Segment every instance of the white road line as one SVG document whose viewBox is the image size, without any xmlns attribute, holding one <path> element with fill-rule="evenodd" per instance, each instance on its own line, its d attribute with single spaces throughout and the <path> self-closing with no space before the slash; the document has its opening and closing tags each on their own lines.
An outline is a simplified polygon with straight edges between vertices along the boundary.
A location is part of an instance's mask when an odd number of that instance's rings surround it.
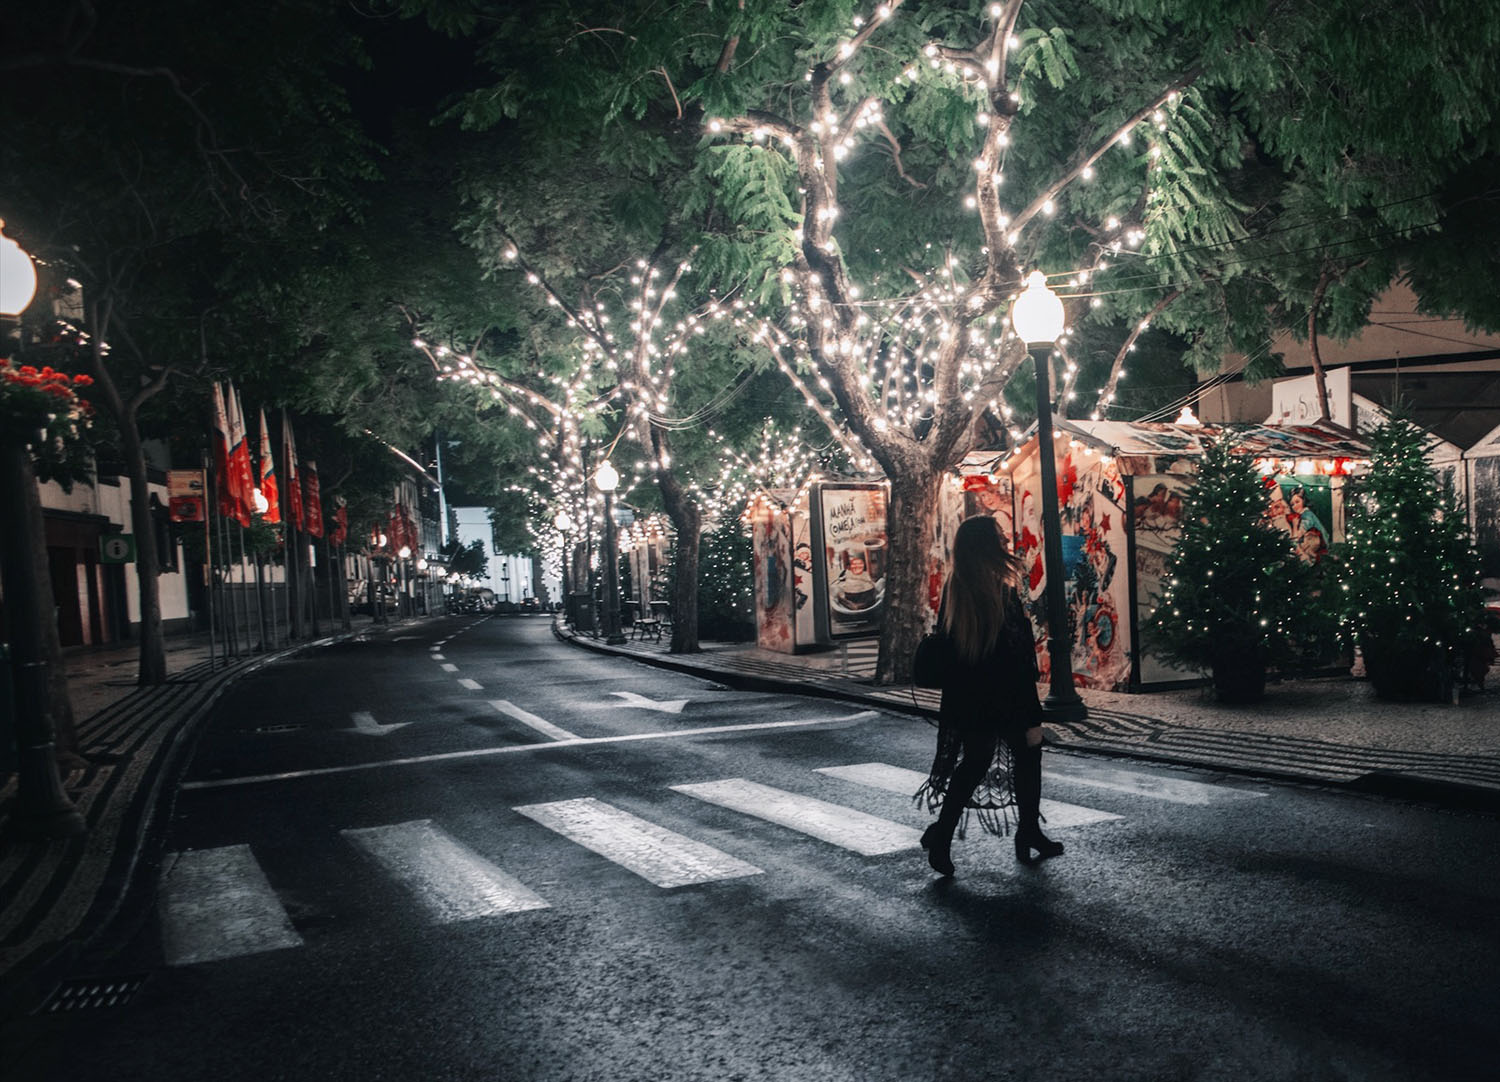
<svg viewBox="0 0 1500 1082">
<path fill-rule="evenodd" d="M 521 722 L 556 740 L 568 740 L 577 739 L 576 735 L 518 707 L 506 700 L 492 700 L 489 704 L 492 708 Z"/>
<path fill-rule="evenodd" d="M 458 666 L 450 662 L 445 662 L 439 667 L 446 672 L 458 672 Z"/>
<path fill-rule="evenodd" d="M 882 763 L 865 763 L 841 767 L 818 768 L 817 772 L 860 784 L 910 796 L 927 780 L 927 775 L 917 771 Z M 1119 819 L 1119 815 L 1083 806 L 1043 798 L 1040 802 L 1040 810 L 1044 820 L 1049 827 L 1063 828 Z"/>
<path fill-rule="evenodd" d="M 460 685 L 470 690 L 482 690 L 482 686 L 475 680 L 468 678 L 462 678 L 457 681 Z"/>
<path fill-rule="evenodd" d="M 763 873 L 761 869 L 714 848 L 590 797 L 558 802 L 517 807 L 518 812 L 661 887 L 669 888 Z"/>
<path fill-rule="evenodd" d="M 446 656 L 439 652 L 436 652 L 436 647 L 430 656 L 433 661 L 446 661 Z"/>
<path fill-rule="evenodd" d="M 428 821 L 421 820 L 368 828 L 347 829 L 340 832 L 404 886 L 439 923 L 449 923 L 549 907 L 549 903 L 520 882 Z"/>
<path fill-rule="evenodd" d="M 180 966 L 299 946 L 303 943 L 247 844 L 171 854 L 159 890 L 164 955 L 168 966 Z"/>
<path fill-rule="evenodd" d="M 867 856 L 890 853 L 918 846 L 919 830 L 839 805 L 763 785 L 740 777 L 713 782 L 672 786 L 675 791 L 781 825 Z"/>
<path fill-rule="evenodd" d="M 1128 793 L 1181 804 L 1201 806 L 1267 797 L 1269 793 L 1205 783 L 1167 776 L 1148 775 L 1116 768 L 1091 767 L 1086 771 L 1070 769 L 1048 771 L 1054 779 L 1092 787 Z"/>
<path fill-rule="evenodd" d="M 849 715 L 788 721 L 738 724 L 588 738 L 579 737 L 551 742 L 515 745 L 450 752 L 288 772 L 188 782 L 179 787 L 184 790 L 196 790 L 283 781 L 383 768 L 566 748 L 650 740 L 667 739 L 843 724 L 880 716 L 880 711 L 866 710 Z"/>
</svg>

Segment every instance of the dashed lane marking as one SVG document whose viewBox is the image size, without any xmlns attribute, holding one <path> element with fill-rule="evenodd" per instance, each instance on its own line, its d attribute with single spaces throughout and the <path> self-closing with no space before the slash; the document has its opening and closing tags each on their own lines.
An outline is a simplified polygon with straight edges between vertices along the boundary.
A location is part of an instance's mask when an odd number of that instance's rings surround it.
<svg viewBox="0 0 1500 1082">
<path fill-rule="evenodd" d="M 459 685 L 471 690 L 482 690 L 482 685 L 470 678 L 462 678 L 458 680 Z"/>
<path fill-rule="evenodd" d="M 506 700 L 492 700 L 489 704 L 492 708 L 517 720 L 556 740 L 569 740 L 576 739 L 576 735 L 549 722 L 525 710 Z"/>
</svg>

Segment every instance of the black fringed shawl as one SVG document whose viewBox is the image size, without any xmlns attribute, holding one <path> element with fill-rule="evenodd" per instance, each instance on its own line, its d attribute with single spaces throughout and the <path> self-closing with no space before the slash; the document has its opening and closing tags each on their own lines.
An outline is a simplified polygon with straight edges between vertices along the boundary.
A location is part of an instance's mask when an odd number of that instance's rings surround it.
<svg viewBox="0 0 1500 1082">
<path fill-rule="evenodd" d="M 916 803 L 934 814 L 940 807 L 961 754 L 964 730 L 977 726 L 993 731 L 996 738 L 994 758 L 986 774 L 967 802 L 957 833 L 964 838 L 970 811 L 975 813 L 983 830 L 1001 837 L 1008 834 L 1010 810 L 1016 806 L 1013 784 L 1013 760 L 1010 739 L 1023 739 L 1024 730 L 1041 722 L 1041 708 L 1037 693 L 1038 672 L 1031 624 L 1014 589 L 1007 596 L 1005 625 L 994 649 L 977 664 L 966 664 L 951 655 L 944 665 L 937 748 L 928 777 L 913 797 Z"/>
</svg>

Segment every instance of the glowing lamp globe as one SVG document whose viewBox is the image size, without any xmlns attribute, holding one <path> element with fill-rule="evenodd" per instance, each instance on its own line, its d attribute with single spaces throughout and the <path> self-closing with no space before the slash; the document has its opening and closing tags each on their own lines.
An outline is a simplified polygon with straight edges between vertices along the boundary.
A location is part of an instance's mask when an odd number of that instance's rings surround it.
<svg viewBox="0 0 1500 1082">
<path fill-rule="evenodd" d="M 408 559 L 412 553 L 411 547 L 403 545 L 398 552 L 398 556 L 402 559 Z"/>
<path fill-rule="evenodd" d="M 555 524 L 559 531 L 566 533 L 570 532 L 573 526 L 573 521 L 567 511 L 563 510 L 558 512 L 555 518 Z"/>
<path fill-rule="evenodd" d="M 1011 320 L 1016 333 L 1029 345 L 1050 344 L 1062 335 L 1065 325 L 1064 309 L 1061 301 L 1047 285 L 1045 276 L 1039 271 L 1033 271 L 1028 276 L 1026 286 L 1011 307 Z"/>
<path fill-rule="evenodd" d="M 609 493 L 615 490 L 619 481 L 619 474 L 609 461 L 605 460 L 598 468 L 594 477 L 594 483 L 600 492 Z"/>
<path fill-rule="evenodd" d="M 0 235 L 0 315 L 16 317 L 31 303 L 36 291 L 37 280 L 34 266 L 30 257 L 15 241 Z M 0 220 L 0 228 L 5 224 Z"/>
<path fill-rule="evenodd" d="M 260 515 L 264 515 L 269 509 L 269 501 L 258 487 L 253 490 L 253 500 L 255 512 Z"/>
</svg>

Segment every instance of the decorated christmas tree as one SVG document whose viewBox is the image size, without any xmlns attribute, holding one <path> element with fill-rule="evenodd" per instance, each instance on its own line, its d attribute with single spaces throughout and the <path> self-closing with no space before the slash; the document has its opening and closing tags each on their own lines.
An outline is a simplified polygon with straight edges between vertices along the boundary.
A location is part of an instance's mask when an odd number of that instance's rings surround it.
<svg viewBox="0 0 1500 1082">
<path fill-rule="evenodd" d="M 1347 502 L 1347 542 L 1341 555 L 1344 622 L 1363 655 L 1366 671 L 1381 697 L 1447 700 L 1467 651 L 1475 647 L 1484 631 L 1480 560 L 1471 543 L 1463 512 L 1448 483 L 1441 482 L 1423 455 L 1431 435 L 1405 417 L 1394 416 L 1371 435 L 1371 467 L 1353 483 L 1353 498 Z"/>
<path fill-rule="evenodd" d="M 1317 634 L 1320 599 L 1313 569 L 1297 560 L 1286 534 L 1265 520 L 1265 484 L 1249 457 L 1232 454 L 1229 440 L 1207 440 L 1196 479 L 1184 500 L 1180 540 L 1168 561 L 1163 588 L 1147 630 L 1147 646 L 1166 662 L 1180 667 L 1211 673 L 1217 697 L 1226 702 L 1253 702 L 1263 696 L 1266 668 L 1298 661 Z"/>
</svg>

